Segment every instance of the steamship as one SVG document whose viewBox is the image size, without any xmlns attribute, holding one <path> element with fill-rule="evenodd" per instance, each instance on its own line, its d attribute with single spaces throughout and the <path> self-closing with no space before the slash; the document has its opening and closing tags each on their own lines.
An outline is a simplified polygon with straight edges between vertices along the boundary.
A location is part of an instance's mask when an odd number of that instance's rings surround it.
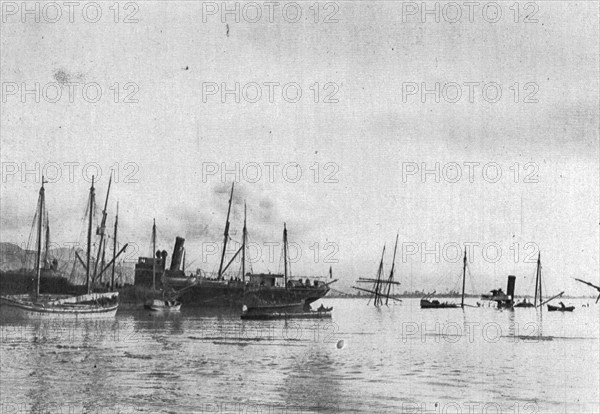
<svg viewBox="0 0 600 414">
<path fill-rule="evenodd" d="M 298 278 L 292 279 L 288 271 L 289 267 L 287 236 L 287 229 L 284 223 L 283 238 L 284 274 L 279 274 L 246 272 L 245 264 L 246 260 L 247 229 L 246 224 L 246 211 L 244 211 L 243 239 L 241 247 L 225 265 L 225 253 L 229 237 L 230 217 L 234 186 L 232 185 L 224 233 L 224 240 L 218 274 L 212 277 L 200 272 L 194 276 L 188 276 L 185 272 L 184 256 L 185 252 L 184 246 L 185 240 L 180 237 L 176 237 L 170 268 L 165 268 L 166 254 L 158 251 L 155 258 L 140 258 L 136 270 L 136 285 L 149 285 L 151 281 L 150 275 L 154 273 L 154 283 L 157 288 L 176 293 L 177 298 L 187 307 L 239 307 L 244 306 L 249 309 L 256 307 L 285 307 L 286 309 L 297 308 L 301 310 L 310 308 L 310 304 L 323 297 L 329 292 L 330 287 L 337 279 L 324 282 L 313 278 L 313 280 Z M 241 255 L 241 276 L 225 278 L 225 273 L 238 255 Z M 156 273 L 157 267 L 161 274 L 159 282 Z"/>
</svg>

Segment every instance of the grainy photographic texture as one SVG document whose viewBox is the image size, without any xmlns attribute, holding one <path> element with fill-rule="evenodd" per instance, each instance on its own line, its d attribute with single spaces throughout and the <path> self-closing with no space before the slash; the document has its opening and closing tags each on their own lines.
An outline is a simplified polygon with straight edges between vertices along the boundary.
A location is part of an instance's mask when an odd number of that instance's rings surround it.
<svg viewBox="0 0 600 414">
<path fill-rule="evenodd" d="M 599 6 L 597 1 L 360 1 L 1 1 L 0 42 L 0 413 L 600 413 L 599 122 Z"/>
</svg>

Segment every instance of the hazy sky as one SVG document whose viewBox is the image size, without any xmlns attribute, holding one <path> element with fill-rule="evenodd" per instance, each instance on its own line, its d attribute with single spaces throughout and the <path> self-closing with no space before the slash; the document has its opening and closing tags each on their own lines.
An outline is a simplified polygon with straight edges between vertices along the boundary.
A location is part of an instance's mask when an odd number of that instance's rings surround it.
<svg viewBox="0 0 600 414">
<path fill-rule="evenodd" d="M 448 3 L 426 3 L 441 15 L 421 14 L 421 2 L 320 2 L 312 2 L 250 3 L 236 3 L 240 14 L 221 14 L 222 2 L 151 2 L 120 3 L 118 11 L 101 2 L 98 22 L 95 7 L 57 10 L 40 6 L 38 23 L 35 14 L 22 14 L 21 3 L 3 3 L 1 36 L 2 86 L 1 139 L 2 182 L 1 240 L 22 244 L 28 237 L 41 179 L 23 169 L 43 171 L 57 182 L 47 184 L 47 202 L 55 243 L 81 242 L 82 219 L 94 164 L 101 167 L 97 201 L 103 204 L 110 167 L 119 172 L 109 203 L 109 227 L 120 202 L 120 240 L 138 244 L 143 255 L 149 252 L 152 217 L 157 219 L 160 247 L 171 251 L 175 235 L 185 236 L 191 267 L 214 271 L 219 255 L 207 254 L 222 237 L 229 187 L 236 175 L 220 173 L 239 167 L 232 221 L 233 238 L 240 239 L 244 199 L 247 203 L 250 239 L 262 247 L 260 259 L 252 266 L 257 271 L 279 271 L 279 245 L 270 260 L 268 242 L 280 242 L 283 222 L 287 222 L 290 240 L 302 247 L 302 257 L 291 266 L 294 273 L 327 275 L 330 264 L 346 289 L 358 276 L 374 276 L 384 243 L 388 270 L 396 232 L 401 236 L 395 271 L 404 289 L 443 290 L 454 287 L 462 266 L 456 246 L 473 245 L 468 289 L 481 292 L 506 285 L 507 274 L 518 274 L 517 290 L 532 291 L 537 249 L 541 250 L 547 292 L 593 293 L 570 277 L 599 281 L 599 49 L 598 8 L 596 2 L 554 2 L 520 3 L 518 15 L 510 2 L 497 2 L 500 11 L 480 5 L 471 12 L 461 1 L 461 19 Z"/>
</svg>

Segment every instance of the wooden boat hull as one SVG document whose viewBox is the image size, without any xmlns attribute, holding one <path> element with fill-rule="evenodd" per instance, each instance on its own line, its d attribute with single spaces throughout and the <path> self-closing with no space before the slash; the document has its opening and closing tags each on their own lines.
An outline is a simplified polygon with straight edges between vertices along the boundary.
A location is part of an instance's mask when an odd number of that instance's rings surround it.
<svg viewBox="0 0 600 414">
<path fill-rule="evenodd" d="M 425 299 L 421 299 L 420 303 L 420 307 L 423 309 L 431 309 L 452 308 L 457 308 L 460 306 L 458 305 L 453 303 L 434 301 L 430 301 Z"/>
<path fill-rule="evenodd" d="M 548 305 L 548 311 L 553 311 L 568 312 L 572 312 L 575 308 L 574 306 L 564 307 L 565 308 L 558 306 Z"/>
<path fill-rule="evenodd" d="M 150 301 L 143 306 L 147 309 L 156 312 L 175 312 L 180 311 L 181 306 L 181 302 L 177 301 L 172 301 L 156 300 L 157 299 Z"/>
<path fill-rule="evenodd" d="M 117 293 L 109 294 L 94 294 L 63 298 L 37 303 L 32 302 L 24 295 L 4 296 L 0 297 L 0 305 L 2 308 L 2 315 L 13 318 L 37 320 L 44 319 L 107 319 L 114 318 L 118 309 Z M 103 304 L 98 303 L 104 299 L 108 300 Z M 112 303 L 108 302 L 109 298 L 114 300 Z"/>
<path fill-rule="evenodd" d="M 331 319 L 332 311 L 323 312 L 313 311 L 308 312 L 267 312 L 263 313 L 251 312 L 243 312 L 241 316 L 241 320 L 277 320 L 282 319 L 286 320 L 291 319 Z"/>
<path fill-rule="evenodd" d="M 513 305 L 514 308 L 531 308 L 535 307 L 533 303 L 525 302 L 520 302 Z"/>
<path fill-rule="evenodd" d="M 279 304 L 245 304 L 244 306 L 248 312 L 252 313 L 253 312 L 263 313 L 276 312 L 286 312 L 290 313 L 295 311 L 299 312 L 303 310 L 305 306 L 303 302 L 293 302 L 295 303 Z"/>
</svg>

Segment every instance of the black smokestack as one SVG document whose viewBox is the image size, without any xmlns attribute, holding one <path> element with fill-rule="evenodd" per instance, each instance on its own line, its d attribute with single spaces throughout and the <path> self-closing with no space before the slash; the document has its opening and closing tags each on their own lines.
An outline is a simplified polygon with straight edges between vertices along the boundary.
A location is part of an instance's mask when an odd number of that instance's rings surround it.
<svg viewBox="0 0 600 414">
<path fill-rule="evenodd" d="M 176 237 L 176 239 L 172 257 L 170 270 L 175 271 L 179 270 L 181 263 L 183 252 L 183 248 L 185 240 L 185 239 L 180 237 Z"/>
<path fill-rule="evenodd" d="M 510 275 L 508 276 L 507 289 L 507 294 L 510 300 L 514 300 L 514 296 L 515 284 L 516 276 Z"/>
</svg>

